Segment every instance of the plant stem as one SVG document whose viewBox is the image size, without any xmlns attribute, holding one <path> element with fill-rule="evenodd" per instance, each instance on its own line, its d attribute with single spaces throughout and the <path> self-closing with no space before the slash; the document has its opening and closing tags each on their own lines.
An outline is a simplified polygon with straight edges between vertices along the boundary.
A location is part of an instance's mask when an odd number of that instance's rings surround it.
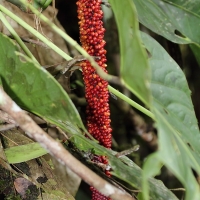
<svg viewBox="0 0 200 200">
<path fill-rule="evenodd" d="M 120 82 L 120 80 L 119 78 L 108 74 L 104 72 L 102 68 L 95 62 L 94 58 L 87 53 L 79 44 L 63 31 L 59 28 L 52 22 L 40 12 L 36 9 L 30 4 L 28 3 L 24 0 L 20 0 L 21 2 L 25 4 L 26 8 L 27 7 L 42 20 L 45 22 L 57 33 L 70 44 L 76 48 L 91 64 L 94 68 L 99 76 L 105 80 L 106 80 L 109 82 L 116 83 Z"/>
<path fill-rule="evenodd" d="M 1 11 L 0 14 L 0 18 L 3 23 L 12 35 L 13 37 L 17 42 L 23 50 L 27 56 L 33 60 L 34 62 L 38 62 L 37 61 L 30 51 L 24 43 L 20 38 L 18 35 L 6 19 L 2 13 Z"/>
<path fill-rule="evenodd" d="M 26 134 L 35 141 L 36 141 L 62 165 L 69 168 L 71 170 L 87 183 L 92 186 L 99 190 L 100 192 L 106 196 L 108 196 L 114 200 L 122 200 L 120 199 L 129 200 L 136 200 L 131 195 L 113 185 L 106 181 L 98 175 L 88 168 L 68 152 L 61 143 L 55 140 L 51 137 L 33 121 L 29 115 L 25 112 L 4 92 L 2 87 L 0 87 L 0 109 L 4 111 L 9 114 Z"/>
<path fill-rule="evenodd" d="M 50 41 L 44 36 L 37 31 L 25 22 L 17 16 L 1 5 L 0 6 L 0 10 L 11 18 L 34 35 L 47 45 L 57 53 L 61 56 L 67 60 L 71 60 L 72 58 L 63 51 Z"/>
<path fill-rule="evenodd" d="M 7 9 L 1 5 L 0 6 L 0 10 L 11 18 L 38 38 L 48 46 L 60 55 L 67 60 L 71 60 L 72 58 L 59 48 L 51 42 L 44 37 L 44 36 L 34 29 L 29 25 L 21 19 Z M 96 63 L 92 57 L 87 54 L 83 48 L 79 45 L 71 38 L 61 30 L 44 16 L 35 9 L 34 10 L 35 14 L 36 13 L 45 21 L 59 34 L 68 42 L 76 48 L 78 47 L 79 52 L 86 57 L 89 61 L 93 60 Z M 112 87 L 108 85 L 108 89 L 114 94 L 118 97 L 130 104 L 132 106 L 140 111 L 154 120 L 155 120 L 154 115 L 148 110 L 141 106 Z M 97 63 L 98 68 L 100 68 L 98 65 Z M 107 75 L 105 72 L 104 73 Z"/>
<path fill-rule="evenodd" d="M 132 100 L 120 92 L 109 85 L 108 87 L 109 91 L 118 97 L 126 102 L 130 105 L 132 106 L 143 113 L 148 116 L 154 120 L 155 120 L 155 118 L 152 112 L 151 112 L 137 103 Z"/>
</svg>

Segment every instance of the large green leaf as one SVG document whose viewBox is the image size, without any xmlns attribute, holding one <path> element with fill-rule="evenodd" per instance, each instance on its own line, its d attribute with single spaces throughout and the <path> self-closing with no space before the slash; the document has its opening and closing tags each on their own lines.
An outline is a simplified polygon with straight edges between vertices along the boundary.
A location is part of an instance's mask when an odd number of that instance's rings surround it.
<svg viewBox="0 0 200 200">
<path fill-rule="evenodd" d="M 54 78 L 43 68 L 37 64 L 30 61 L 24 62 L 24 56 L 21 58 L 17 55 L 18 49 L 11 40 L 4 35 L 0 34 L 0 53 L 1 57 L 0 68 L 0 73 L 2 84 L 4 89 L 13 100 L 22 108 L 26 110 L 36 114 L 44 119 L 49 122 L 61 127 L 69 133 L 74 134 L 81 133 L 81 130 L 85 130 L 79 115 L 74 105 L 71 101 L 67 94 Z"/>
<path fill-rule="evenodd" d="M 199 6 L 200 0 L 194 0 L 190 1 L 186 0 L 170 0 L 172 1 L 166 0 L 133 0 L 135 4 L 138 14 L 139 21 L 145 26 L 158 34 L 163 36 L 168 39 L 174 42 L 182 44 L 187 43 L 193 43 L 200 44 L 200 17 Z M 184 36 L 177 35 L 175 31 L 179 32 Z"/>
<path fill-rule="evenodd" d="M 117 152 L 110 150 L 106 149 L 93 141 L 90 140 L 81 135 L 75 135 L 70 139 L 74 146 L 73 148 L 70 144 L 70 150 L 74 152 L 79 151 L 82 155 L 82 159 L 87 162 L 89 163 L 91 161 L 89 157 L 93 157 L 90 154 L 100 155 L 104 155 L 108 158 L 109 164 L 111 168 L 111 174 L 112 174 L 111 178 L 116 177 L 121 180 L 129 184 L 130 188 L 136 188 L 141 190 L 142 172 L 142 170 L 133 162 L 128 158 L 124 156 L 118 158 L 115 156 Z M 177 200 L 176 196 L 169 190 L 166 188 L 162 182 L 157 180 L 151 177 L 148 181 L 150 190 L 150 195 L 151 199 L 170 200 Z M 104 176 L 106 175 L 102 174 L 100 175 Z M 87 155 L 89 155 L 88 159 Z"/>
<path fill-rule="evenodd" d="M 200 139 L 200 135 L 190 95 L 190 91 L 188 87 L 187 82 L 183 73 L 179 67 L 171 57 L 167 53 L 156 41 L 146 34 L 142 33 L 142 39 L 148 51 L 150 52 L 151 56 L 149 60 L 152 72 L 151 90 L 153 98 L 152 111 L 155 115 L 157 128 L 159 132 L 159 150 L 157 155 L 157 159 L 168 167 L 177 177 L 187 189 L 187 199 L 200 199 L 200 193 L 198 184 L 193 175 L 192 170 L 193 169 L 200 175 L 200 167 L 199 163 L 200 157 L 200 151 L 199 147 Z M 149 174 L 148 170 L 152 170 L 147 167 L 144 173 Z M 154 162 L 156 166 L 158 164 Z"/>
<path fill-rule="evenodd" d="M 140 36 L 138 28 L 139 28 L 136 13 L 135 7 L 132 0 L 120 1 L 113 0 L 109 0 L 113 10 L 116 20 L 118 28 L 120 44 L 121 66 L 120 68 L 122 77 L 121 77 L 127 87 L 141 100 L 147 105 L 149 105 L 149 97 L 150 97 L 148 88 L 149 84 L 149 69 L 147 61 L 147 57 L 143 47 L 142 48 Z"/>
</svg>

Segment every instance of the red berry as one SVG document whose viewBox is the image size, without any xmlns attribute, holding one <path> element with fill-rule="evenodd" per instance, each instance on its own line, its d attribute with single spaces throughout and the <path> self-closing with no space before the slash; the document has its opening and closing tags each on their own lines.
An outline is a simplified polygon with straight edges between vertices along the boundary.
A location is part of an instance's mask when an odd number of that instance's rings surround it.
<svg viewBox="0 0 200 200">
<path fill-rule="evenodd" d="M 88 61 L 86 61 L 81 63 L 83 74 L 83 78 L 85 85 L 85 94 L 88 105 L 86 110 L 87 118 L 87 124 L 88 130 L 99 142 L 99 143 L 107 148 L 111 148 L 111 134 L 112 130 L 110 124 L 110 111 L 108 101 L 109 95 L 107 86 L 108 86 L 107 81 L 103 80 L 96 74 L 94 69 Z M 105 30 L 103 26 L 102 17 L 103 19 L 103 13 L 101 9 L 101 4 L 102 0 L 78 0 L 76 4 L 77 4 L 78 8 L 78 15 L 80 31 L 80 39 L 82 46 L 90 55 L 95 56 L 99 56 L 100 58 L 97 62 L 102 69 L 107 73 L 106 66 L 106 51 L 104 48 L 106 42 L 103 39 Z M 95 189 L 91 188 L 93 192 L 92 197 L 93 200 L 108 200 L 110 199 L 101 194 Z M 108 163 L 106 156 L 98 156 L 94 158 L 95 162 L 99 162 L 104 164 Z M 110 177 L 110 171 L 106 169 L 105 173 Z"/>
</svg>

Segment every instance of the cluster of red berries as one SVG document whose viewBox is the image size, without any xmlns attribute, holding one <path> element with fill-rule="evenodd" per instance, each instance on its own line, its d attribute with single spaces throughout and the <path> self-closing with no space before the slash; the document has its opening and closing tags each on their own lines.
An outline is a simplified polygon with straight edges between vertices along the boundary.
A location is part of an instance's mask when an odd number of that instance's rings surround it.
<svg viewBox="0 0 200 200">
<path fill-rule="evenodd" d="M 92 192 L 93 190 L 92 196 L 92 200 L 110 200 L 112 199 L 105 196 L 100 193 L 93 187 L 91 187 Z"/>
<path fill-rule="evenodd" d="M 98 166 L 99 163 L 104 165 L 102 166 L 104 167 L 102 167 L 106 175 L 109 177 L 111 176 L 110 169 L 111 168 L 108 163 L 107 157 L 105 156 L 101 156 L 93 155 L 93 158 L 91 160 L 96 163 L 97 163 Z"/>
<path fill-rule="evenodd" d="M 83 73 L 83 77 L 85 86 L 85 94 L 87 102 L 87 107 L 86 111 L 87 117 L 87 125 L 89 133 L 96 139 L 100 142 L 99 143 L 107 148 L 111 148 L 111 132 L 112 130 L 110 124 L 110 111 L 108 102 L 109 96 L 108 87 L 108 82 L 99 77 L 96 73 L 94 69 L 88 61 L 86 61 L 81 63 Z M 103 40 L 104 36 L 105 29 L 103 27 L 103 21 L 102 23 L 103 13 L 101 7 L 102 0 L 77 0 L 78 12 L 80 35 L 80 40 L 83 48 L 92 56 L 98 57 L 97 64 L 107 73 L 106 66 L 106 51 L 104 48 L 106 42 Z M 92 195 L 92 200 L 112 200 L 106 197 L 97 191 L 95 188 L 91 187 Z M 107 159 L 102 156 L 98 156 L 92 161 L 107 164 L 108 164 Z M 110 171 L 105 168 L 105 173 L 110 177 Z"/>
<path fill-rule="evenodd" d="M 108 88 L 107 90 L 108 83 L 97 75 L 94 69 L 88 61 L 81 63 L 83 73 L 83 77 L 85 85 L 85 91 L 87 103 L 87 108 L 86 112 L 87 116 L 87 124 L 89 133 L 93 135 L 95 139 L 97 139 L 100 144 L 108 148 L 111 148 L 111 132 L 112 130 L 110 126 L 110 113 L 108 101 L 109 95 Z M 106 73 L 106 50 L 104 49 L 105 43 L 103 39 L 105 30 L 103 27 L 102 17 L 103 19 L 103 13 L 101 9 L 101 0 L 78 0 L 77 4 L 78 8 L 78 13 L 80 32 L 80 40 L 83 48 L 92 56 L 98 57 L 97 63 L 101 66 Z"/>
</svg>

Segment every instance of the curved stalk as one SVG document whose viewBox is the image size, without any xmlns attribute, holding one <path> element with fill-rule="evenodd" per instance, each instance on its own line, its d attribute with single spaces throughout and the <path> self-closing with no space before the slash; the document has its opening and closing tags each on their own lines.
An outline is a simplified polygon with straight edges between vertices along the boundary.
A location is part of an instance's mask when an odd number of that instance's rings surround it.
<svg viewBox="0 0 200 200">
<path fill-rule="evenodd" d="M 45 38 L 44 36 L 34 29 L 29 25 L 17 16 L 4 7 L 5 6 L 0 5 L 0 10 L 22 26 L 38 38 L 48 46 L 56 52 L 61 56 L 67 60 L 71 60 L 72 58 L 59 48 L 50 41 Z M 153 114 L 148 110 L 145 108 L 141 106 L 112 87 L 110 86 L 108 86 L 109 90 L 115 95 L 128 103 L 135 108 L 140 111 L 154 120 L 155 120 L 155 118 Z M 67 38 L 70 38 L 71 43 L 70 44 L 75 45 L 77 44 L 75 41 L 66 34 L 66 38 L 64 38 L 68 43 L 69 42 Z M 83 50 L 81 46 L 81 51 L 80 51 L 85 57 L 85 54 L 87 54 L 84 49 Z M 60 31 L 58 32 L 63 32 L 64 35 L 65 33 L 61 30 L 55 25 L 54 26 L 54 28 L 57 30 L 56 33 L 59 29 Z M 43 15 L 37 11 L 41 18 Z M 93 60 L 95 60 L 90 56 L 88 57 L 92 58 L 88 61 Z M 46 18 L 49 22 L 50 23 L 54 24 L 52 22 L 51 22 Z M 76 46 L 75 46 L 76 48 L 78 47 Z M 63 37 L 62 34 L 61 36 Z"/>
<path fill-rule="evenodd" d="M 0 14 L 0 19 L 12 35 L 13 37 L 17 42 L 23 50 L 27 56 L 33 60 L 34 62 L 38 62 L 37 61 L 30 51 L 21 39 L 16 32 L 9 23 L 2 13 L 1 11 Z"/>
<path fill-rule="evenodd" d="M 148 116 L 154 120 L 155 120 L 155 118 L 152 112 L 151 112 L 137 103 L 126 96 L 120 92 L 109 85 L 108 87 L 109 91 L 118 97 L 126 102 L 130 105 L 132 106 L 141 112 Z"/>
<path fill-rule="evenodd" d="M 71 60 L 72 58 L 63 51 L 50 41 L 44 36 L 37 31 L 25 22 L 17 16 L 4 7 L 5 6 L 0 5 L 0 10 L 15 21 L 30 32 L 31 33 L 34 35 L 48 46 L 61 56 L 67 60 Z"/>
</svg>

